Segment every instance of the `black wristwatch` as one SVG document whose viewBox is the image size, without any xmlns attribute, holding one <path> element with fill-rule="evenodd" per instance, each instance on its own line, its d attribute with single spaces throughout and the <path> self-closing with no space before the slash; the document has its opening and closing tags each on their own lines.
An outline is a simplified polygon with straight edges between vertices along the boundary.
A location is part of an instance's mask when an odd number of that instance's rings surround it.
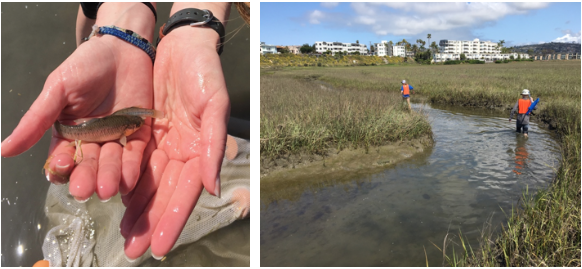
<svg viewBox="0 0 582 269">
<path fill-rule="evenodd" d="M 194 8 L 188 8 L 179 11 L 169 18 L 168 22 L 163 25 L 160 29 L 158 40 L 156 46 L 160 42 L 162 38 L 176 28 L 183 26 L 194 26 L 209 27 L 215 30 L 219 34 L 220 40 L 220 44 L 218 44 L 218 54 L 220 55 L 223 50 L 225 31 L 223 24 L 219 20 L 213 16 L 212 12 L 208 10 L 202 10 Z"/>
</svg>

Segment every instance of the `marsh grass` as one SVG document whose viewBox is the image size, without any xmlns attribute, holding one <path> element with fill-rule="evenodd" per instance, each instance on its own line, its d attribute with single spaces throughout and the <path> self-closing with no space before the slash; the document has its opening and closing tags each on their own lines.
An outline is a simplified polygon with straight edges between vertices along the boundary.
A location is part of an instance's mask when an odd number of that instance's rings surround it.
<svg viewBox="0 0 582 269">
<path fill-rule="evenodd" d="M 321 55 L 317 57 L 311 55 L 279 54 L 267 54 L 260 56 L 260 64 L 261 68 L 292 67 L 297 67 L 301 68 L 308 67 L 327 67 L 350 66 L 361 66 L 363 65 L 370 66 L 392 64 L 404 64 L 404 58 L 400 57 L 387 57 L 371 56 L 349 55 Z"/>
<path fill-rule="evenodd" d="M 506 110 L 507 115 L 519 97 L 522 89 L 530 89 L 533 97 L 541 99 L 533 121 L 543 121 L 556 131 L 561 145 L 561 163 L 549 188 L 535 193 L 524 192 L 520 204 L 507 214 L 508 220 L 506 225 L 491 223 L 483 230 L 478 249 L 473 249 L 461 233 L 445 238 L 443 250 L 443 261 L 452 266 L 580 266 L 581 210 L 581 152 L 580 61 L 514 62 L 508 64 L 417 66 L 346 67 L 342 68 L 304 68 L 292 70 L 280 70 L 261 78 L 261 155 L 264 149 L 271 155 L 293 152 L 305 147 L 316 153 L 327 146 L 334 145 L 340 148 L 347 145 L 369 146 L 382 141 L 412 137 L 431 131 L 422 115 L 406 112 L 399 97 L 400 81 L 405 78 L 420 95 L 432 102 L 462 106 L 483 107 Z M 324 81 L 334 90 L 322 89 L 315 81 Z"/>
<path fill-rule="evenodd" d="M 346 148 L 364 148 L 368 150 L 372 147 L 384 145 L 391 141 L 398 141 L 412 139 L 431 134 L 430 124 L 422 113 L 408 111 L 400 95 L 396 92 L 365 90 L 355 90 L 337 87 L 319 80 L 323 75 L 317 73 L 300 75 L 290 72 L 277 72 L 273 74 L 265 74 L 261 76 L 261 157 L 271 158 L 300 153 L 324 155 L 330 147 L 339 150 Z"/>
</svg>

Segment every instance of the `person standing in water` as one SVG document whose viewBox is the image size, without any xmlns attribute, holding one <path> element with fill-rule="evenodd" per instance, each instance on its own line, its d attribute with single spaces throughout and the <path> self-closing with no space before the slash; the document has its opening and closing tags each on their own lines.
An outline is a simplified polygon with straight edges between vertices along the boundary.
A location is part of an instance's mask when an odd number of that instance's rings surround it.
<svg viewBox="0 0 582 269">
<path fill-rule="evenodd" d="M 406 82 L 406 80 L 402 80 L 402 84 L 401 91 L 402 97 L 407 101 L 409 109 L 411 110 L 410 99 L 410 90 L 414 90 L 412 86 L 408 85 Z"/>
<path fill-rule="evenodd" d="M 515 112 L 517 111 L 516 132 L 520 134 L 523 127 L 524 137 L 528 138 L 529 121 L 530 115 L 526 114 L 530 106 L 534 102 L 530 95 L 529 89 L 524 89 L 522 92 L 522 98 L 517 101 L 511 111 L 509 120 L 510 122 Z"/>
</svg>

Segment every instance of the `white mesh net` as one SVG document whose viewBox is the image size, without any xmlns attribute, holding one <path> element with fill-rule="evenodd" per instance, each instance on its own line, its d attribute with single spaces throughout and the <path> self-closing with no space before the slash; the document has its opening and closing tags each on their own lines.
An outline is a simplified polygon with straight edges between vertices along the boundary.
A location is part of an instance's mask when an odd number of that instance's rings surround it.
<svg viewBox="0 0 582 269">
<path fill-rule="evenodd" d="M 87 203 L 77 203 L 69 193 L 68 185 L 51 185 L 48 192 L 45 207 L 45 212 L 49 220 L 49 230 L 43 244 L 44 259 L 49 261 L 50 266 L 137 266 L 152 256 L 150 250 L 133 262 L 129 262 L 124 255 L 124 240 L 119 231 L 119 225 L 125 210 L 119 195 L 104 203 L 100 202 L 98 198 L 92 197 Z M 229 136 L 225 157 L 223 161 L 221 173 L 221 199 L 211 195 L 204 190 L 199 200 L 173 249 L 194 242 L 211 233 L 230 224 L 236 220 L 248 217 L 250 213 L 250 148 L 249 141 Z M 207 253 L 212 253 L 216 257 L 222 257 L 229 260 L 228 264 L 235 265 L 249 264 L 249 253 L 243 253 L 239 250 L 229 250 L 225 243 L 211 240 L 201 240 L 200 245 L 205 247 Z M 215 237 L 215 240 L 232 240 L 228 237 Z"/>
</svg>

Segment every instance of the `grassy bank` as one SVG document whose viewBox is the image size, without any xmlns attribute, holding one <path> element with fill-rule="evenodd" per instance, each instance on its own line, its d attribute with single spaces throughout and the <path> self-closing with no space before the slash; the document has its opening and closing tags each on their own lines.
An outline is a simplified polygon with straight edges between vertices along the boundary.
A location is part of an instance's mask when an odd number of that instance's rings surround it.
<svg viewBox="0 0 582 269">
<path fill-rule="evenodd" d="M 261 73 L 261 135 L 260 146 L 262 159 L 275 158 L 292 154 L 315 154 L 324 155 L 330 147 L 339 150 L 345 148 L 368 148 L 386 144 L 390 142 L 417 138 L 431 134 L 430 125 L 425 116 L 416 112 L 409 112 L 398 92 L 378 91 L 367 89 L 351 89 L 333 86 L 318 79 L 334 72 L 329 69 L 320 68 L 321 74 L 314 70 L 308 73 L 303 73 L 292 70 Z"/>
<path fill-rule="evenodd" d="M 260 64 L 261 68 L 288 67 L 322 67 L 345 66 L 368 66 L 392 64 L 401 64 L 404 62 L 404 58 L 400 57 L 388 57 L 370 56 L 348 55 L 319 55 L 321 56 L 286 54 L 268 54 L 260 56 Z"/>
<path fill-rule="evenodd" d="M 522 89 L 529 89 L 533 96 L 541 99 L 536 115 L 532 119 L 546 122 L 558 134 L 562 150 L 562 161 L 552 185 L 546 190 L 539 191 L 535 194 L 524 194 L 522 204 L 511 212 L 505 212 L 511 217 L 500 234 L 493 236 L 486 234 L 479 250 L 465 249 L 464 256 L 446 257 L 452 265 L 479 266 L 580 266 L 581 211 L 580 136 L 581 113 L 580 102 L 580 61 L 551 61 L 547 62 L 522 62 L 505 64 L 421 66 L 392 66 L 336 68 L 307 68 L 279 71 L 271 77 L 263 75 L 261 81 L 261 150 L 273 155 L 305 148 L 316 151 L 330 144 L 340 145 L 350 143 L 357 145 L 368 145 L 375 142 L 414 136 L 424 132 L 431 127 L 422 127 L 422 118 L 405 117 L 398 97 L 401 79 L 407 79 L 418 93 L 432 102 L 464 106 L 486 107 L 493 109 L 510 109 L 516 102 Z M 272 136 L 280 142 L 269 145 Z M 272 79 L 280 75 L 279 84 Z M 336 133 L 344 128 L 350 131 Z M 318 84 L 314 81 L 322 81 L 327 84 Z M 310 147 L 312 143 L 319 146 Z"/>
</svg>

